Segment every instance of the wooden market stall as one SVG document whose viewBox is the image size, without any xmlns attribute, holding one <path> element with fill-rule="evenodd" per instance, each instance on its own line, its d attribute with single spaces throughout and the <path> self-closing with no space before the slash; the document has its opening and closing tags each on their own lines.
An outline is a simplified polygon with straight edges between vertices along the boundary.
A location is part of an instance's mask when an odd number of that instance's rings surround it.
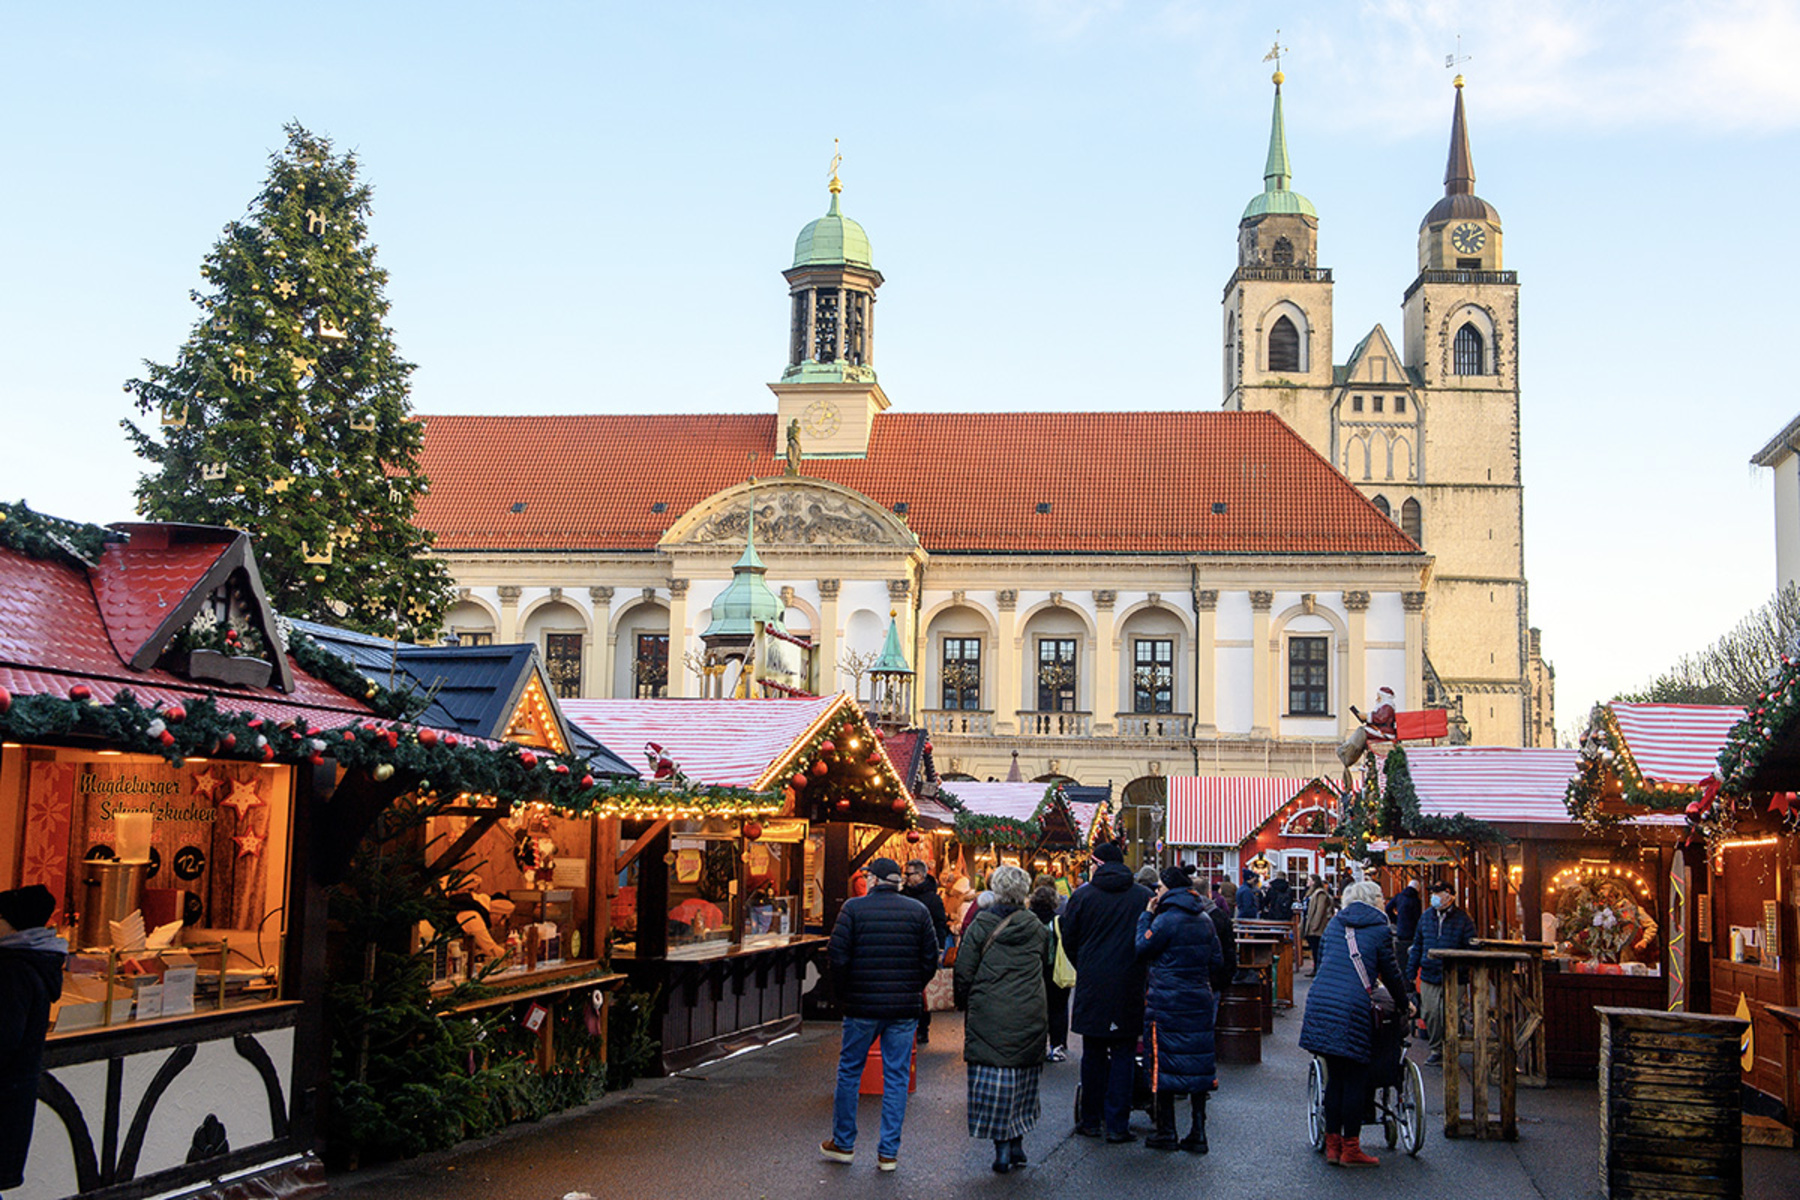
<svg viewBox="0 0 1800 1200">
<path fill-rule="evenodd" d="M 1245 850 L 1257 831 L 1264 828 L 1275 814 L 1308 790 L 1308 780 L 1267 776 L 1209 777 L 1172 776 L 1168 782 L 1166 842 L 1173 859 L 1191 867 L 1196 881 L 1204 886 L 1224 880 L 1237 884 L 1257 854 Z M 1314 850 L 1309 846 L 1282 854 L 1278 865 L 1270 859 L 1272 870 L 1299 872 L 1297 883 L 1304 884 L 1304 876 L 1319 869 Z"/>
<path fill-rule="evenodd" d="M 617 827 L 602 830 L 599 854 L 607 892 L 611 962 L 631 977 L 633 988 L 657 994 L 662 1069 L 673 1071 L 796 1031 L 808 967 L 818 967 L 836 912 L 861 883 L 860 868 L 887 847 L 896 853 L 919 843 L 916 809 L 874 728 L 854 699 L 840 695 L 769 700 L 565 700 L 570 719 L 605 745 L 653 747 L 662 771 L 691 785 L 742 789 L 764 797 L 711 805 L 675 802 L 664 812 L 621 812 Z"/>
<path fill-rule="evenodd" d="M 964 854 L 957 868 L 966 875 L 984 876 L 1002 861 L 1021 867 L 1034 877 L 1046 874 L 1065 881 L 1076 877 L 1084 869 L 1101 806 L 1097 801 L 1071 802 L 1067 785 L 1029 781 L 997 782 L 956 781 L 946 785 L 939 798 L 954 812 L 954 835 Z"/>
</svg>

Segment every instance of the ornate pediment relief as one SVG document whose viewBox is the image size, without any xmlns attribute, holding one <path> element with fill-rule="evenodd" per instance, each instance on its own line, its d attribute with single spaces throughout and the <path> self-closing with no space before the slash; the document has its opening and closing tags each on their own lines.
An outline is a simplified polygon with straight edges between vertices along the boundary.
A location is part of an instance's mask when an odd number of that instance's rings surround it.
<svg viewBox="0 0 1800 1200">
<path fill-rule="evenodd" d="M 755 539 L 759 548 L 852 547 L 910 549 L 917 546 L 916 536 L 892 513 L 851 489 L 811 479 L 782 480 L 730 488 L 701 502 L 676 522 L 662 541 L 663 547 L 721 545 L 736 548 L 744 543 L 752 502 L 756 512 Z"/>
</svg>

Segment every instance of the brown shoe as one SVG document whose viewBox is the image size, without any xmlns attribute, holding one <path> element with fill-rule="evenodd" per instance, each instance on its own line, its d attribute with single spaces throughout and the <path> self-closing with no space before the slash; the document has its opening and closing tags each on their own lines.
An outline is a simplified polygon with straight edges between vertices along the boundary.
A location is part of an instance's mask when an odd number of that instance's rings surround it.
<svg viewBox="0 0 1800 1200">
<path fill-rule="evenodd" d="M 823 1157 L 828 1160 L 846 1164 L 853 1163 L 854 1159 L 852 1150 L 846 1149 L 837 1145 L 834 1140 L 828 1139 L 821 1143 L 820 1150 Z"/>
<path fill-rule="evenodd" d="M 1340 1159 L 1343 1140 L 1341 1134 L 1327 1133 L 1325 1140 L 1325 1161 L 1331 1165 L 1340 1165 Z"/>
<path fill-rule="evenodd" d="M 1379 1167 L 1379 1160 L 1365 1153 L 1361 1148 L 1359 1136 L 1346 1136 L 1342 1139 L 1339 1164 L 1350 1167 Z"/>
</svg>

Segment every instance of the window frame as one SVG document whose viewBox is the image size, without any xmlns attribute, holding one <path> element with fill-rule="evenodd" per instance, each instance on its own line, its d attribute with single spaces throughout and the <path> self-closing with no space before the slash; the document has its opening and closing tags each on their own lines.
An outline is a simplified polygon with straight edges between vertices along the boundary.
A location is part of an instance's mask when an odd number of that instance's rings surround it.
<svg viewBox="0 0 1800 1200">
<path fill-rule="evenodd" d="M 1072 636 L 1042 635 L 1037 638 L 1036 670 L 1035 675 L 1037 712 L 1079 712 L 1079 639 Z M 1058 687 L 1047 687 L 1043 680 L 1043 668 L 1053 664 L 1067 667 L 1069 673 L 1067 681 Z M 1046 647 L 1056 647 L 1051 657 L 1046 657 Z M 1067 657 L 1062 656 L 1066 648 Z"/>
<path fill-rule="evenodd" d="M 941 638 L 939 683 L 941 708 L 952 711 L 980 711 L 983 668 L 981 652 L 982 638 L 978 636 L 946 635 Z M 948 678 L 948 668 L 954 663 L 961 664 L 972 663 L 976 671 L 975 683 L 955 688 L 955 696 Z M 972 692 L 973 704 L 968 702 Z M 972 655 L 967 652 L 972 647 L 974 651 Z M 957 653 L 951 654 L 953 646 Z"/>
<path fill-rule="evenodd" d="M 665 632 L 639 630 L 635 636 L 635 652 L 633 660 L 633 693 L 636 699 L 667 697 L 667 690 L 671 636 Z M 642 666 L 646 661 L 645 654 L 645 641 L 661 641 L 661 682 L 648 685 L 644 682 Z"/>
<path fill-rule="evenodd" d="M 1132 713 L 1138 715 L 1160 715 L 1173 713 L 1174 679 L 1174 637 L 1152 637 L 1133 638 L 1132 677 Z M 1151 670 L 1155 687 L 1146 687 L 1142 681 L 1140 671 Z"/>
<path fill-rule="evenodd" d="M 576 699 L 581 697 L 584 672 L 585 644 L 586 638 L 583 633 L 568 631 L 550 631 L 543 634 L 543 648 L 546 674 L 558 699 Z M 572 640 L 574 650 L 573 656 L 568 655 L 568 647 Z M 573 666 L 572 681 L 568 675 L 568 668 L 571 662 Z"/>
<path fill-rule="evenodd" d="M 1281 313 L 1271 325 L 1266 340 L 1266 349 L 1269 372 L 1290 371 L 1298 373 L 1304 370 L 1300 328 L 1288 313 Z M 1279 346 L 1283 353 L 1283 362 L 1277 363 L 1278 338 L 1284 326 L 1293 339 L 1290 344 L 1283 336 Z M 1292 353 L 1292 362 L 1286 361 L 1290 348 Z"/>
<path fill-rule="evenodd" d="M 1331 683 L 1330 659 L 1332 637 L 1328 634 L 1290 634 L 1286 639 L 1286 649 L 1288 700 L 1286 716 L 1305 718 L 1330 717 Z"/>
<path fill-rule="evenodd" d="M 1452 374 L 1459 377 L 1484 376 L 1493 373 L 1488 370 L 1488 339 L 1473 321 L 1465 321 L 1459 328 L 1453 338 L 1452 351 Z"/>
</svg>

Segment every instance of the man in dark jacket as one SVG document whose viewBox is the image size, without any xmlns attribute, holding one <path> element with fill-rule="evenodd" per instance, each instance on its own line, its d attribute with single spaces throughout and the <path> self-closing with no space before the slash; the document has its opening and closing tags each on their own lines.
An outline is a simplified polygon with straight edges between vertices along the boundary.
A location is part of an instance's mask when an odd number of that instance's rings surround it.
<svg viewBox="0 0 1800 1200">
<path fill-rule="evenodd" d="M 1430 911 L 1420 918 L 1405 971 L 1407 979 L 1418 978 L 1421 1006 L 1431 1047 L 1427 1065 L 1441 1064 L 1445 1022 L 1442 962 L 1430 955 L 1433 949 L 1471 949 L 1476 933 L 1473 921 L 1457 904 L 1453 885 L 1441 879 L 1431 886 Z"/>
<path fill-rule="evenodd" d="M 1145 996 L 1145 970 L 1138 960 L 1135 943 L 1137 919 L 1149 903 L 1151 892 L 1134 880 L 1116 843 L 1102 843 L 1093 850 L 1091 879 L 1070 897 L 1062 917 L 1063 948 L 1077 972 L 1070 1027 L 1084 1039 L 1081 1067 L 1082 1104 L 1076 1132 L 1118 1143 L 1135 1141 L 1129 1127 L 1137 1040 L 1142 1030 Z"/>
<path fill-rule="evenodd" d="M 1285 875 L 1276 875 L 1271 881 L 1266 892 L 1265 919 L 1280 921 L 1291 921 L 1293 914 L 1293 900 L 1291 886 Z"/>
<path fill-rule="evenodd" d="M 823 1157 L 836 1162 L 852 1163 L 860 1080 L 870 1048 L 879 1038 L 884 1077 L 883 1101 L 878 1148 L 878 1169 L 895 1170 L 906 1106 L 915 1031 L 923 1006 L 923 990 L 937 968 L 941 951 L 931 917 L 922 903 L 900 894 L 902 871 L 893 859 L 879 856 L 864 869 L 871 885 L 866 895 L 845 901 L 830 937 L 829 960 L 844 1016 L 831 1137 L 820 1145 Z"/>
<path fill-rule="evenodd" d="M 1255 871 L 1245 869 L 1242 873 L 1242 882 L 1236 893 L 1236 917 L 1241 920 L 1245 919 L 1254 920 L 1261 919 L 1263 896 Z"/>
<path fill-rule="evenodd" d="M 45 926 L 54 910 L 54 897 L 42 884 L 0 892 L 0 1188 L 8 1191 L 22 1185 L 37 1106 L 37 1093 L 51 1005 L 60 995 L 67 942 Z"/>
<path fill-rule="evenodd" d="M 1397 959 L 1403 970 L 1408 962 L 1422 908 L 1422 886 L 1416 878 L 1407 882 L 1404 888 L 1389 900 L 1384 909 L 1393 924 L 1393 934 Z"/>
<path fill-rule="evenodd" d="M 931 917 L 941 951 L 948 944 L 949 930 L 948 918 L 937 879 L 930 875 L 928 863 L 915 859 L 906 863 L 901 893 L 923 904 Z M 922 1007 L 917 1032 L 917 1044 L 928 1045 L 931 1016 L 930 1007 Z"/>
</svg>

